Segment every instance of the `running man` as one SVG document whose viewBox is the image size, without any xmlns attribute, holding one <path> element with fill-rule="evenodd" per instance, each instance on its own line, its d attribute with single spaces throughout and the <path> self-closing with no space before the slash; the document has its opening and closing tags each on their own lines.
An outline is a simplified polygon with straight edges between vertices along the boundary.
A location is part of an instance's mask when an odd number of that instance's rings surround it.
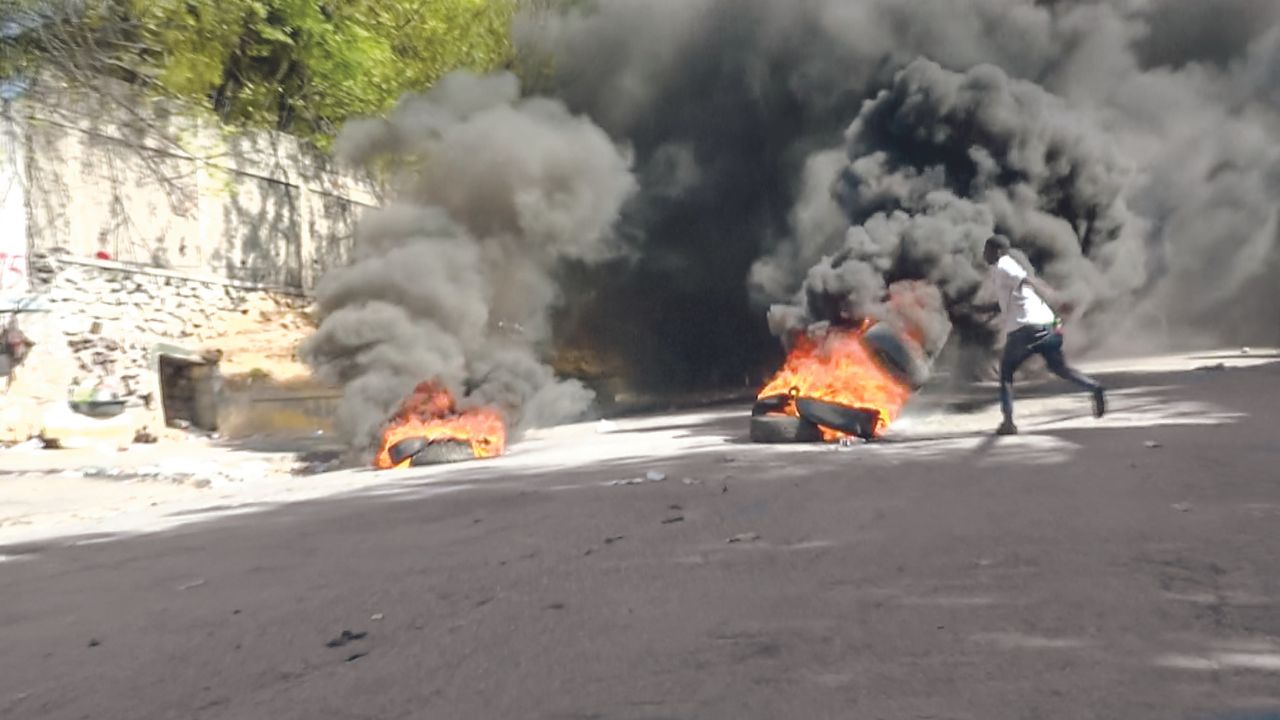
<svg viewBox="0 0 1280 720">
<path fill-rule="evenodd" d="M 1102 417 L 1106 410 L 1105 394 L 1102 386 L 1092 379 L 1067 365 L 1062 350 L 1063 344 L 1059 316 L 1044 299 L 1054 297 L 1054 292 L 1041 281 L 1028 273 L 1016 259 L 1009 254 L 1010 241 L 1002 235 L 994 235 L 986 241 L 983 253 L 984 260 L 990 267 L 991 280 L 996 293 L 1003 331 L 1006 335 L 1006 342 L 1000 366 L 1000 398 L 1003 420 L 996 432 L 1000 435 L 1015 435 L 1018 431 L 1013 419 L 1013 377 L 1020 366 L 1033 355 L 1041 354 L 1051 372 L 1092 394 L 1095 417 Z M 990 306 L 994 312 L 998 306 Z"/>
</svg>

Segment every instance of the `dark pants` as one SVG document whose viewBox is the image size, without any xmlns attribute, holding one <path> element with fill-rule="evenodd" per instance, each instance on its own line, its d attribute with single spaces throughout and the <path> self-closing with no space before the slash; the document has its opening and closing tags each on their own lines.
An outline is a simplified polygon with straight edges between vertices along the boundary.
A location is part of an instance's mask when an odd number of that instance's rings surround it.
<svg viewBox="0 0 1280 720">
<path fill-rule="evenodd" d="M 1098 391 L 1102 387 L 1094 380 L 1067 365 L 1062 351 L 1063 341 L 1062 335 L 1049 326 L 1024 326 L 1008 334 L 1000 369 L 1000 398 L 1003 415 L 1006 421 L 1012 421 L 1013 411 L 1013 398 L 1012 385 L 1014 375 L 1021 365 L 1033 355 L 1038 354 L 1044 358 L 1049 369 L 1058 376 L 1090 392 Z"/>
</svg>

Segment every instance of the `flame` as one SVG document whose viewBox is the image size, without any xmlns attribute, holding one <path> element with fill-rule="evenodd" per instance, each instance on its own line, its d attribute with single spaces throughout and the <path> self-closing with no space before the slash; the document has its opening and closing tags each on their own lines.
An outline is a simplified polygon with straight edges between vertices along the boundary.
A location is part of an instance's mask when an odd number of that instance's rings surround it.
<svg viewBox="0 0 1280 720">
<path fill-rule="evenodd" d="M 862 338 L 870 324 L 866 323 L 857 330 L 831 331 L 819 339 L 803 336 L 799 338 L 782 368 L 759 394 L 759 398 L 786 395 L 816 399 L 876 412 L 879 418 L 875 432 L 877 436 L 894 421 L 909 398 L 910 389 L 882 366 Z M 845 433 L 822 427 L 824 440 L 833 442 L 845 437 Z M 799 417 L 793 400 L 782 411 L 789 416 Z"/>
<path fill-rule="evenodd" d="M 389 450 L 400 441 L 411 438 L 424 438 L 431 441 L 446 440 L 468 442 L 477 458 L 489 458 L 499 456 L 505 450 L 506 429 L 501 412 L 491 408 L 480 408 L 459 412 L 452 394 L 445 388 L 433 382 L 425 382 L 418 385 L 386 427 L 379 451 L 375 457 L 374 466 L 379 469 L 404 468 L 411 463 L 406 461 L 397 466 L 392 461 Z"/>
</svg>

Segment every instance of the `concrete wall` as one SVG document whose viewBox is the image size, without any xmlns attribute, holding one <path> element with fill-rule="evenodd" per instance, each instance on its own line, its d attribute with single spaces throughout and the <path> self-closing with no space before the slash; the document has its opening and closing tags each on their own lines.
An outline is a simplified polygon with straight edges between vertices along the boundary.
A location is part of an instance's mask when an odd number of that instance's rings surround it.
<svg viewBox="0 0 1280 720">
<path fill-rule="evenodd" d="M 350 253 L 354 224 L 362 208 L 378 205 L 378 189 L 368 178 L 339 170 L 323 155 L 287 135 L 271 132 L 229 133 L 216 122 L 191 110 L 161 101 L 145 101 L 124 86 L 108 83 L 93 91 L 74 90 L 44 80 L 13 106 L 25 147 L 28 246 L 35 252 L 61 248 L 72 254 L 91 257 L 102 250 L 117 260 L 309 291 L 328 268 L 345 263 Z"/>
<path fill-rule="evenodd" d="M 27 205 L 25 197 L 25 144 L 17 123 L 7 104 L 0 102 L 0 307 L 27 295 L 29 288 L 27 276 Z"/>
</svg>

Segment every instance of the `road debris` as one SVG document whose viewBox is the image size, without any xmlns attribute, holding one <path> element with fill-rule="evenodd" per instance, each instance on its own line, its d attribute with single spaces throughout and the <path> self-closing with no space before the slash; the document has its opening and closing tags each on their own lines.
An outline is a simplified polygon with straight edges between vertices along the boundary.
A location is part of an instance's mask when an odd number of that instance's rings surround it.
<svg viewBox="0 0 1280 720">
<path fill-rule="evenodd" d="M 683 515 L 677 515 L 666 518 L 662 522 L 662 524 L 666 525 L 684 522 L 685 519 Z"/>
<path fill-rule="evenodd" d="M 1163 447 L 1163 446 L 1160 442 L 1152 440 L 1144 442 L 1144 447 L 1151 449 L 1155 449 Z"/>
<path fill-rule="evenodd" d="M 267 476 L 272 472 L 271 464 L 264 462 L 243 463 L 230 467 L 219 467 L 210 462 L 173 459 L 154 464 L 135 467 L 88 466 L 62 472 L 63 476 L 73 478 L 105 479 L 122 482 L 165 482 L 188 485 L 199 488 L 243 483 L 247 480 Z"/>
<path fill-rule="evenodd" d="M 1182 513 L 1186 513 L 1191 511 L 1194 507 L 1189 503 L 1184 503 L 1178 503 L 1171 505 L 1172 509 Z"/>
<path fill-rule="evenodd" d="M 294 467 L 292 474 L 300 476 L 310 476 L 323 474 L 344 469 L 351 465 L 343 457 L 336 457 L 331 459 L 301 462 Z"/>
<path fill-rule="evenodd" d="M 621 535 L 620 535 L 606 538 L 603 542 L 607 545 L 611 545 L 621 541 L 626 537 Z"/>
<path fill-rule="evenodd" d="M 91 638 L 88 642 L 88 647 L 97 647 L 101 645 L 101 642 L 95 638 Z"/>
<path fill-rule="evenodd" d="M 343 630 L 338 637 L 326 642 L 326 647 L 331 648 L 335 648 L 342 647 L 352 642 L 363 639 L 367 636 L 367 632 L 353 632 L 349 630 Z"/>
<path fill-rule="evenodd" d="M 729 544 L 737 544 L 754 542 L 760 540 L 761 536 L 755 532 L 747 532 L 728 538 L 726 542 Z"/>
<path fill-rule="evenodd" d="M 640 477 L 612 481 L 606 484 L 611 487 L 638 485 L 642 484 L 664 482 L 667 478 L 666 474 L 656 471 L 648 471 L 644 476 Z"/>
<path fill-rule="evenodd" d="M 382 621 L 386 616 L 382 613 L 376 613 L 370 616 L 370 620 L 375 622 Z"/>
<path fill-rule="evenodd" d="M 348 656 L 345 660 L 345 662 L 353 662 L 368 655 L 368 652 L 358 652 Z"/>
<path fill-rule="evenodd" d="M 686 477 L 681 480 L 682 484 L 687 485 L 697 485 L 702 484 L 701 480 Z"/>
<path fill-rule="evenodd" d="M 201 578 L 192 581 L 181 585 L 177 588 L 181 591 L 187 590 L 202 586 L 207 582 L 205 579 Z"/>
</svg>

